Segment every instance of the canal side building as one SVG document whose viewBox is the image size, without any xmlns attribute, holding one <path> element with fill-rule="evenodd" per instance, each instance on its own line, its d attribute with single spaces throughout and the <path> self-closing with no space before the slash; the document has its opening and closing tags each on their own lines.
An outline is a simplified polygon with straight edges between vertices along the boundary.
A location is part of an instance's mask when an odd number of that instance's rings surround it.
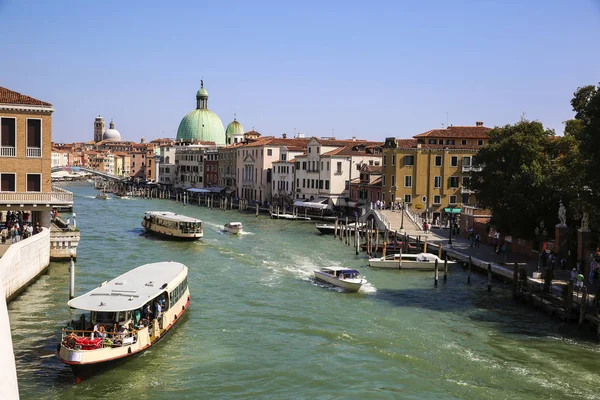
<svg viewBox="0 0 600 400">
<path fill-rule="evenodd" d="M 476 204 L 474 192 L 467 187 L 472 171 L 481 170 L 476 160 L 476 154 L 489 140 L 490 128 L 483 126 L 483 122 L 477 122 L 475 126 L 450 126 L 444 129 L 434 129 L 407 139 L 386 138 L 383 153 L 382 200 L 388 205 L 390 201 L 405 205 L 427 220 L 434 222 L 444 219 L 448 211 L 455 213 L 463 206 Z"/>
</svg>

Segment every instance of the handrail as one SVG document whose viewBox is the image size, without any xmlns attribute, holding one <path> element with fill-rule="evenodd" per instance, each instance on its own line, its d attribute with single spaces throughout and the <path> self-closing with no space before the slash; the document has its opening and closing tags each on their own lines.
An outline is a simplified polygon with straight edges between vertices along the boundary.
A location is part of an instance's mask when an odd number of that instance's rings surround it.
<svg viewBox="0 0 600 400">
<path fill-rule="evenodd" d="M 418 228 L 422 230 L 423 228 L 423 222 L 424 224 L 423 218 L 419 216 L 413 211 L 408 207 L 406 207 L 405 210 L 408 216 Z"/>
</svg>

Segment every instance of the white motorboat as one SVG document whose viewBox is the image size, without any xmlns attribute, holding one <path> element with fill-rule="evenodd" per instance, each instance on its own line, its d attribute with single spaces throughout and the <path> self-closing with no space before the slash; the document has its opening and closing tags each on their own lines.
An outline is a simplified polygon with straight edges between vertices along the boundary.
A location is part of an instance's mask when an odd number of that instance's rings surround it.
<svg viewBox="0 0 600 400">
<path fill-rule="evenodd" d="M 401 254 L 397 253 L 395 254 L 390 254 L 384 257 L 370 258 L 368 266 L 376 268 L 401 269 L 428 270 L 434 270 L 436 260 L 437 260 L 439 268 L 443 268 L 444 260 L 440 259 L 437 255 L 428 253 L 412 254 Z M 453 261 L 448 261 L 449 266 L 456 263 Z"/>
<path fill-rule="evenodd" d="M 96 196 L 97 199 L 108 200 L 109 197 L 108 196 L 105 192 L 101 191 L 103 192 L 101 192 L 97 195 Z"/>
<path fill-rule="evenodd" d="M 232 234 L 241 234 L 243 231 L 243 226 L 241 222 L 230 222 L 224 225 L 224 231 L 225 231 Z"/>
<path fill-rule="evenodd" d="M 195 240 L 203 237 L 203 229 L 201 220 L 170 212 L 162 211 L 147 211 L 141 224 L 147 231 L 159 234 L 169 238 L 188 240 Z"/>
<path fill-rule="evenodd" d="M 102 368 L 139 353 L 154 345 L 168 333 L 180 320 L 190 303 L 190 296 L 187 279 L 188 269 L 184 264 L 169 261 L 146 264 L 129 271 L 68 302 L 70 307 L 84 312 L 78 320 L 72 320 L 62 331 L 62 338 L 57 347 L 57 357 L 64 363 L 72 367 L 77 382 L 96 373 Z"/>
<path fill-rule="evenodd" d="M 363 284 L 367 283 L 367 281 L 357 270 L 341 267 L 326 267 L 314 271 L 315 279 L 341 288 L 352 293 L 358 291 Z"/>
<path fill-rule="evenodd" d="M 322 223 L 316 223 L 316 229 L 322 234 L 335 234 L 336 225 L 332 224 Z M 360 231 L 365 225 L 364 223 L 360 223 L 356 224 L 352 223 L 349 223 L 348 226 L 341 224 L 337 225 L 338 232 L 343 229 L 347 229 L 352 232 L 354 232 L 356 225 Z"/>
</svg>

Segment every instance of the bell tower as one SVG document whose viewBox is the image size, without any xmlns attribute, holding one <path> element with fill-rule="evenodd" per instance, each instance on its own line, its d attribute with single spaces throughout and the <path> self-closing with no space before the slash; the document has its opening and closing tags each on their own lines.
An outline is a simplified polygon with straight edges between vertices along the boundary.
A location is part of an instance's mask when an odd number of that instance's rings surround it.
<svg viewBox="0 0 600 400">
<path fill-rule="evenodd" d="M 104 130 L 105 132 L 105 123 L 103 118 L 99 115 L 99 116 L 95 118 L 94 125 L 94 142 L 98 142 L 102 141 Z"/>
</svg>

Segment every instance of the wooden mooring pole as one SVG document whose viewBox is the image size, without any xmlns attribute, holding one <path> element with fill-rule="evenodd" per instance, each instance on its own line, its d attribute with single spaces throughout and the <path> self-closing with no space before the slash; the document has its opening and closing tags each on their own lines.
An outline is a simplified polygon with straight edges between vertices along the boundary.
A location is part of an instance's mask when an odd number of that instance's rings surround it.
<svg viewBox="0 0 600 400">
<path fill-rule="evenodd" d="M 580 306 L 580 312 L 578 324 L 580 327 L 583 323 L 585 318 L 585 311 L 587 299 L 587 288 L 584 286 L 582 290 Z"/>
<path fill-rule="evenodd" d="M 447 282 L 448 262 L 447 264 L 447 254 L 446 252 L 444 259 L 444 282 Z"/>
<path fill-rule="evenodd" d="M 515 298 L 515 300 L 518 296 L 518 263 L 515 262 L 513 266 L 513 286 L 513 298 Z"/>
<path fill-rule="evenodd" d="M 438 268 L 438 259 L 436 259 L 435 262 L 435 270 L 434 283 L 434 287 L 437 288 L 438 286 L 439 271 Z"/>
<path fill-rule="evenodd" d="M 488 292 L 491 292 L 492 276 L 492 270 L 491 263 L 488 263 L 487 269 L 488 273 Z"/>
<path fill-rule="evenodd" d="M 468 261 L 468 273 L 467 284 L 470 285 L 471 283 L 471 274 L 472 262 L 472 258 L 473 257 L 469 256 Z"/>
</svg>

